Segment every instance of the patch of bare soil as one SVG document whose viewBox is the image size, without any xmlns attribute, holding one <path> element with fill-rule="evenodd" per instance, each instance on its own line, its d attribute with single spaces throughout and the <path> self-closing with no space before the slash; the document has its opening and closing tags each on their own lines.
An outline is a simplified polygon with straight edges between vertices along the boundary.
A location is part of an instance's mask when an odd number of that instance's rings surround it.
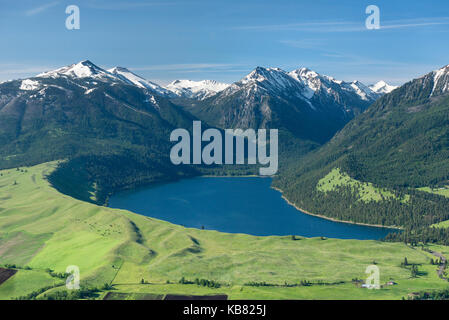
<svg viewBox="0 0 449 320">
<path fill-rule="evenodd" d="M 16 270 L 0 268 L 0 285 L 4 282 L 6 281 L 11 277 L 18 271 Z"/>
</svg>

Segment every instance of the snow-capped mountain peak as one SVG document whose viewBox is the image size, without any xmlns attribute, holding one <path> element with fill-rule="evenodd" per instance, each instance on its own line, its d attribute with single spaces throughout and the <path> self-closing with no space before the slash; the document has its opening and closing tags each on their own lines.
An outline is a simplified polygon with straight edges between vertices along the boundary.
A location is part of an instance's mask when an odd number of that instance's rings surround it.
<svg viewBox="0 0 449 320">
<path fill-rule="evenodd" d="M 277 68 L 257 67 L 240 80 L 232 84 L 228 88 L 209 98 L 207 108 L 202 108 L 202 105 L 193 106 L 191 110 L 210 119 L 222 127 L 233 128 L 283 128 L 293 133 L 299 133 L 303 128 L 308 127 L 310 132 L 320 131 L 321 142 L 331 136 L 346 123 L 365 110 L 381 95 L 374 92 L 359 81 L 350 82 L 340 81 L 307 68 L 299 68 L 290 72 Z"/>
<path fill-rule="evenodd" d="M 433 70 L 433 74 L 437 77 L 439 77 L 443 75 L 448 75 L 449 73 L 449 65 L 447 65 L 443 67 L 434 71 Z"/>
<path fill-rule="evenodd" d="M 342 95 L 356 95 L 361 99 L 371 103 L 382 95 L 397 88 L 381 81 L 369 87 L 358 81 L 348 82 L 336 80 L 332 77 L 324 75 L 305 67 L 288 72 L 276 67 L 268 68 L 258 66 L 246 76 L 231 85 L 211 80 L 194 81 L 190 80 L 176 80 L 166 86 L 161 86 L 142 77 L 123 67 L 115 67 L 111 69 L 105 70 L 88 60 L 85 60 L 74 64 L 39 74 L 37 78 L 62 78 L 79 79 L 92 78 L 103 82 L 108 81 L 115 83 L 124 83 L 148 90 L 159 95 L 171 98 L 176 97 L 192 98 L 202 100 L 222 92 L 227 95 L 245 88 L 248 96 L 255 94 L 268 94 L 286 98 L 293 96 L 304 100 L 314 109 L 314 104 L 313 100 L 320 99 L 326 96 L 330 99 L 340 99 Z M 441 69 L 434 71 L 434 81 L 436 90 L 440 90 L 442 80 L 448 75 L 449 65 Z M 23 83 L 23 90 L 30 90 L 36 88 L 36 84 Z M 442 87 L 445 91 L 449 85 L 443 83 Z M 85 90 L 91 89 L 88 85 Z"/>
<path fill-rule="evenodd" d="M 266 74 L 268 71 L 268 70 L 262 67 L 256 67 L 256 68 L 243 78 L 239 81 L 243 84 L 245 84 L 254 81 L 260 82 L 268 80 L 267 79 Z"/>
<path fill-rule="evenodd" d="M 350 94 L 355 94 L 363 100 L 369 101 L 373 101 L 379 97 L 381 93 L 374 92 L 373 90 L 359 81 L 347 82 L 341 80 L 337 80 L 330 76 L 320 74 L 312 70 L 303 67 L 289 72 L 290 76 L 303 84 L 306 88 L 303 94 L 310 100 L 318 91 L 328 95 L 335 95 L 337 91 L 341 91 L 342 90 Z"/>
<path fill-rule="evenodd" d="M 89 77 L 94 78 L 111 78 L 113 77 L 110 73 L 103 69 L 97 66 L 88 60 L 85 60 L 74 64 L 43 73 L 37 75 L 37 77 L 51 77 L 53 78 L 61 76 L 67 76 L 77 78 L 85 78 Z"/>
<path fill-rule="evenodd" d="M 73 80 L 80 79 L 92 78 L 103 82 L 108 81 L 115 83 L 124 83 L 148 90 L 159 95 L 170 98 L 179 97 L 187 97 L 189 98 L 204 99 L 225 89 L 230 85 L 212 80 L 193 81 L 191 80 L 177 80 L 165 87 L 161 86 L 138 75 L 124 67 L 116 67 L 106 70 L 96 65 L 88 60 L 84 60 L 74 64 L 38 74 L 35 78 L 69 78 Z M 36 88 L 36 84 L 31 85 L 27 82 L 24 82 L 22 90 L 29 90 Z M 85 87 L 88 93 L 92 92 L 92 88 Z"/>
<path fill-rule="evenodd" d="M 256 67 L 254 70 L 237 82 L 232 85 L 229 90 L 229 94 L 244 87 L 247 87 L 248 93 L 252 92 L 256 92 L 260 91 L 276 95 L 294 95 L 301 98 L 304 85 L 295 80 L 285 71 L 279 68 L 272 68 Z"/>
<path fill-rule="evenodd" d="M 226 93 L 231 94 L 244 86 L 247 87 L 248 93 L 258 91 L 282 96 L 286 94 L 291 96 L 302 97 L 313 109 L 313 99 L 326 96 L 330 99 L 341 99 L 341 95 L 351 95 L 368 102 L 373 102 L 385 92 L 376 92 L 359 81 L 348 82 L 342 81 L 326 75 L 322 75 L 317 72 L 305 67 L 299 68 L 290 72 L 286 72 L 278 68 L 272 68 L 256 67 L 255 69 L 239 81 L 230 86 Z"/>
<path fill-rule="evenodd" d="M 433 78 L 433 86 L 431 95 L 444 93 L 449 91 L 449 65 L 445 66 L 432 72 L 431 75 Z"/>
<path fill-rule="evenodd" d="M 80 62 L 50 71 L 39 74 L 36 77 L 47 78 L 51 78 L 68 77 L 74 79 L 92 78 L 96 80 L 105 81 L 113 81 L 114 83 L 118 82 L 136 86 L 143 89 L 147 89 L 163 96 L 174 97 L 173 93 L 155 83 L 151 82 L 123 67 L 117 67 L 107 70 L 100 68 L 89 60 L 85 60 Z"/>
<path fill-rule="evenodd" d="M 370 89 L 377 93 L 384 94 L 389 93 L 395 89 L 397 88 L 397 86 L 393 86 L 386 83 L 385 81 L 381 80 L 374 84 L 369 86 Z"/>
<path fill-rule="evenodd" d="M 322 82 L 327 80 L 327 78 L 322 76 L 316 72 L 307 68 L 303 67 L 289 72 L 289 76 L 293 78 L 304 85 L 306 89 L 303 94 L 309 99 L 312 98 L 315 92 L 322 86 Z"/>
<path fill-rule="evenodd" d="M 203 80 L 199 81 L 187 80 L 175 80 L 164 88 L 175 94 L 182 97 L 191 98 L 204 99 L 224 90 L 229 86 L 229 84 L 218 82 L 214 80 Z"/>
<path fill-rule="evenodd" d="M 295 74 L 304 78 L 308 78 L 308 79 L 312 78 L 316 78 L 320 76 L 318 73 L 305 67 L 303 67 L 296 70 L 294 70 L 289 74 L 294 75 L 296 75 Z"/>
<path fill-rule="evenodd" d="M 374 91 L 368 86 L 364 84 L 357 80 L 355 80 L 350 83 L 350 86 L 354 92 L 358 95 L 364 100 L 375 100 L 383 94 L 384 93 L 379 93 Z"/>
<path fill-rule="evenodd" d="M 277 83 L 282 86 L 285 86 L 285 75 L 286 73 L 282 70 L 278 68 L 266 68 L 258 66 L 251 72 L 246 76 L 239 81 L 239 83 L 244 84 L 254 82 L 258 82 L 269 81 Z"/>
</svg>

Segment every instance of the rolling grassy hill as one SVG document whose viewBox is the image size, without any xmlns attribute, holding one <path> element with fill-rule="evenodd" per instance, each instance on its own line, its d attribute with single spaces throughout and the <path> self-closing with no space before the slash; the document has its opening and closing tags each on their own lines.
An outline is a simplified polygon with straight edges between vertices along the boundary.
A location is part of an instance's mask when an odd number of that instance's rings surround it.
<svg viewBox="0 0 449 320">
<path fill-rule="evenodd" d="M 227 294 L 232 299 L 399 299 L 414 291 L 440 289 L 447 287 L 447 282 L 437 278 L 436 266 L 430 264 L 431 254 L 420 249 L 408 247 L 402 243 L 311 238 L 271 237 L 259 237 L 186 228 L 126 211 L 108 208 L 81 201 L 60 193 L 52 187 L 46 178 L 57 166 L 57 161 L 34 166 L 0 171 L 0 264 L 15 264 L 19 271 L 0 286 L 0 299 L 9 299 L 27 295 L 36 290 L 47 288 L 40 296 L 64 290 L 64 280 L 55 276 L 49 269 L 56 273 L 65 272 L 67 265 L 77 265 L 80 269 L 82 286 L 100 286 L 105 283 L 112 284 L 116 292 L 136 298 L 141 294 Z M 393 280 L 399 284 L 378 290 L 370 290 L 357 287 L 351 280 L 355 278 L 366 279 L 365 268 L 375 262 L 380 269 L 381 283 Z M 220 288 L 211 288 L 177 282 L 183 277 L 192 281 L 196 278 L 213 280 L 221 284 Z M 410 270 L 400 266 L 405 257 L 412 263 L 418 264 L 420 272 L 417 278 L 411 278 Z M 306 279 L 312 285 L 288 287 L 284 283 L 297 284 Z M 270 286 L 249 286 L 250 282 L 259 283 L 264 282 Z M 102 298 L 108 290 L 103 290 L 97 298 Z M 142 278 L 149 284 L 141 284 Z M 439 250 L 448 248 L 440 245 Z"/>
</svg>

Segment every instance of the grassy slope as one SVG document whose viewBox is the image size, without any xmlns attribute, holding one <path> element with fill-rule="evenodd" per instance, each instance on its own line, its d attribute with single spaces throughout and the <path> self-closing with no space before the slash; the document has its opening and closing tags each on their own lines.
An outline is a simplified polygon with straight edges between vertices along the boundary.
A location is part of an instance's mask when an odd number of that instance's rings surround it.
<svg viewBox="0 0 449 320">
<path fill-rule="evenodd" d="M 417 189 L 419 190 L 431 193 L 442 195 L 449 198 L 449 186 L 445 186 L 447 187 L 439 187 L 437 188 L 423 187 Z"/>
<path fill-rule="evenodd" d="M 359 200 L 364 202 L 375 201 L 381 201 L 382 199 L 393 198 L 396 196 L 386 188 L 380 188 L 373 186 L 373 184 L 365 182 L 361 182 L 352 178 L 347 174 L 343 172 L 338 168 L 335 168 L 326 175 L 326 176 L 319 180 L 317 186 L 317 190 L 324 192 L 335 190 L 338 186 L 350 186 L 359 192 Z M 443 188 L 441 187 L 435 188 L 425 187 L 417 188 L 418 190 L 441 195 L 449 198 L 449 185 Z M 449 220 L 448 220 L 432 225 L 433 227 L 449 228 Z M 410 199 L 410 195 L 405 195 L 402 201 L 407 203 Z"/>
<path fill-rule="evenodd" d="M 361 182 L 357 180 L 352 178 L 347 174 L 343 172 L 338 168 L 334 168 L 333 170 L 329 172 L 326 176 L 319 180 L 317 186 L 317 190 L 324 192 L 335 190 L 338 186 L 350 186 L 355 189 L 359 191 L 359 200 L 364 202 L 375 201 L 381 201 L 387 198 L 393 198 L 396 196 L 387 189 L 375 187 L 373 184 L 366 182 Z M 406 202 L 409 200 L 409 196 L 407 195 L 404 200 Z"/>
<path fill-rule="evenodd" d="M 441 222 L 433 225 L 434 227 L 449 228 L 449 220 L 448 220 Z"/>
<path fill-rule="evenodd" d="M 375 241 L 303 239 L 294 241 L 289 237 L 257 237 L 240 234 L 230 234 L 186 228 L 121 210 L 107 208 L 76 200 L 57 192 L 44 178 L 55 167 L 56 163 L 47 163 L 18 171 L 14 169 L 0 171 L 0 264 L 13 263 L 23 266 L 28 265 L 33 270 L 22 270 L 0 286 L 0 299 L 7 299 L 26 294 L 41 287 L 62 283 L 61 279 L 51 278 L 44 270 L 50 268 L 63 273 L 68 265 L 79 265 L 81 272 L 81 282 L 90 285 L 101 285 L 106 282 L 113 283 L 118 292 L 143 293 L 213 294 L 226 293 L 232 298 L 290 299 L 295 298 L 326 299 L 330 298 L 353 299 L 368 299 L 375 298 L 398 299 L 413 291 L 434 289 L 447 287 L 447 283 L 437 278 L 434 266 L 429 265 L 430 255 L 424 251 L 412 249 L 400 243 L 384 243 Z M 380 266 L 381 284 L 393 278 L 399 285 L 380 290 L 368 290 L 355 287 L 350 281 L 354 278 L 365 278 L 365 268 L 374 261 Z M 250 281 L 265 282 L 274 284 L 295 283 L 305 279 L 311 281 L 337 282 L 342 280 L 347 283 L 336 285 L 286 288 L 282 287 L 250 287 L 242 285 Z M 223 286 L 218 289 L 205 288 L 194 285 L 166 284 L 167 280 L 174 284 L 182 277 L 192 280 L 198 277 L 222 282 Z M 416 279 L 410 279 L 410 271 L 399 266 L 405 256 L 409 262 L 421 264 L 422 275 Z M 151 284 L 139 284 L 142 277 Z"/>
</svg>

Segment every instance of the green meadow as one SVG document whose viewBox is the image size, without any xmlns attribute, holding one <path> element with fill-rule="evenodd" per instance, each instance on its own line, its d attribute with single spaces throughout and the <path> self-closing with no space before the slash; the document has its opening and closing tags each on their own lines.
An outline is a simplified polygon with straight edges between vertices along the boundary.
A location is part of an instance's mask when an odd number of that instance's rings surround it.
<svg viewBox="0 0 449 320">
<path fill-rule="evenodd" d="M 438 188 L 424 187 L 419 188 L 417 189 L 423 191 L 427 192 L 441 195 L 449 198 L 449 186 L 444 186 L 446 187 L 436 187 Z"/>
<path fill-rule="evenodd" d="M 448 220 L 432 225 L 435 227 L 445 228 L 449 228 L 449 220 Z"/>
<path fill-rule="evenodd" d="M 336 190 L 339 186 L 350 186 L 353 190 L 358 192 L 359 201 L 367 202 L 372 201 L 379 201 L 390 198 L 394 198 L 395 196 L 392 192 L 387 189 L 375 187 L 372 183 L 362 182 L 352 178 L 346 173 L 341 171 L 340 168 L 333 168 L 326 176 L 319 180 L 317 186 L 317 190 L 323 192 L 332 191 Z M 405 202 L 409 201 L 409 197 L 407 194 L 404 198 Z"/>
<path fill-rule="evenodd" d="M 77 200 L 60 193 L 51 186 L 46 177 L 57 165 L 56 161 L 35 166 L 0 171 L 0 266 L 13 263 L 19 271 L 0 286 L 0 299 L 13 299 L 41 289 L 41 296 L 65 290 L 65 280 L 54 276 L 48 269 L 55 273 L 64 273 L 69 265 L 79 266 L 82 286 L 102 288 L 105 283 L 113 287 L 101 291 L 96 298 L 101 299 L 109 292 L 122 299 L 161 298 L 166 294 L 208 295 L 227 294 L 230 299 L 400 299 L 413 292 L 448 288 L 448 282 L 438 278 L 435 265 L 430 264 L 432 255 L 418 247 L 412 248 L 402 243 L 298 237 L 259 237 L 242 234 L 229 234 L 213 231 L 190 229 L 123 210 L 113 209 Z M 378 265 L 382 285 L 391 280 L 398 284 L 376 290 L 365 289 L 358 286 L 352 279 L 366 279 L 365 268 L 373 264 Z M 363 185 L 365 199 L 377 197 L 378 192 L 388 197 L 388 191 L 378 190 L 368 185 Z M 197 278 L 210 280 L 220 284 L 217 289 L 191 283 Z M 401 266 L 405 256 L 409 263 L 418 264 L 418 275 L 412 278 L 410 268 Z M 439 252 L 449 253 L 449 247 L 427 246 Z M 343 177 L 328 177 L 334 184 Z M 187 283 L 178 283 L 182 277 Z"/>
</svg>

